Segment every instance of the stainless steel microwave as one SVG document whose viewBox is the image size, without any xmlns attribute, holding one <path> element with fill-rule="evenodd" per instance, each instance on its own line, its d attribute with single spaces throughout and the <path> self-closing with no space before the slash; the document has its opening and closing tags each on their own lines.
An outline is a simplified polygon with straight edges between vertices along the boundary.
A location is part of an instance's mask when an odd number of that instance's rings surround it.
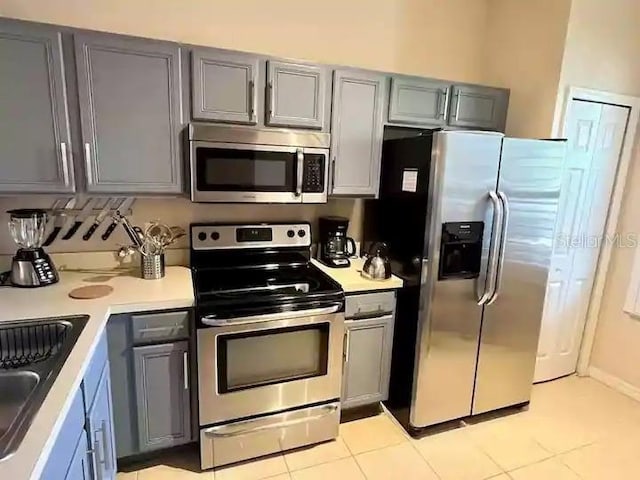
<svg viewBox="0 0 640 480">
<path fill-rule="evenodd" d="M 330 135 L 326 133 L 293 131 L 276 129 L 268 130 L 198 124 L 190 124 L 189 129 L 189 145 L 191 188 L 191 200 L 195 202 L 238 203 L 326 203 L 327 197 Z"/>
</svg>

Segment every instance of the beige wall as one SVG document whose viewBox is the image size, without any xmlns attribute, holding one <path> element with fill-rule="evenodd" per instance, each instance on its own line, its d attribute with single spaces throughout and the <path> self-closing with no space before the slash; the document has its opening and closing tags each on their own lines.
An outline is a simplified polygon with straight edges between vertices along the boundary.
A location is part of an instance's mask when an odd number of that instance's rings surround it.
<svg viewBox="0 0 640 480">
<path fill-rule="evenodd" d="M 558 99 L 556 123 L 559 124 L 567 87 L 571 85 L 640 97 L 640 2 L 636 0 L 573 0 L 562 69 Z M 622 309 L 628 286 L 635 250 L 631 248 L 614 248 L 604 290 L 591 362 L 596 367 L 640 388 L 640 322 L 624 313 Z M 625 185 L 625 192 L 617 229 L 618 233 L 640 233 L 640 150 L 635 150 Z"/>
<path fill-rule="evenodd" d="M 325 0 L 318 2 L 294 0 L 61 0 L 0 0 L 0 15 L 37 21 L 241 50 L 384 70 L 412 73 L 461 81 L 477 82 L 482 79 L 481 53 L 487 0 Z"/>
<path fill-rule="evenodd" d="M 571 0 L 538 0 L 534 1 L 512 0 L 489 0 L 488 5 L 486 33 L 486 42 L 484 51 L 485 75 L 485 83 L 493 84 L 511 89 L 509 109 L 507 121 L 507 134 L 511 136 L 542 138 L 550 137 L 560 75 Z"/>
</svg>

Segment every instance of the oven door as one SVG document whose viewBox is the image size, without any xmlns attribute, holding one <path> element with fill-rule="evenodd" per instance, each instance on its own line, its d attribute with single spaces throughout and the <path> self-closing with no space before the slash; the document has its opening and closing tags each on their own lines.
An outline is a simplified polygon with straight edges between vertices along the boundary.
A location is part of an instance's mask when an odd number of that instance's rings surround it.
<svg viewBox="0 0 640 480">
<path fill-rule="evenodd" d="M 302 203 L 301 180 L 303 168 L 303 150 L 293 147 L 192 141 L 190 154 L 191 180 L 191 200 L 198 202 L 229 202 Z"/>
<path fill-rule="evenodd" d="M 341 392 L 342 362 L 344 329 L 344 312 L 337 313 L 338 306 L 269 314 L 239 319 L 202 321 L 215 326 L 197 329 L 199 415 L 200 425 L 208 425 L 338 399 Z"/>
</svg>

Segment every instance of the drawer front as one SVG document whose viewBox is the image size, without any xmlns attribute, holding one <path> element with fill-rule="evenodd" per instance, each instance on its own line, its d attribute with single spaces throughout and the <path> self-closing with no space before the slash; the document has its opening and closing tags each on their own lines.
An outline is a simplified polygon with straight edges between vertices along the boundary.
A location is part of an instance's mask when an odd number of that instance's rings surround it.
<svg viewBox="0 0 640 480">
<path fill-rule="evenodd" d="M 295 448 L 336 438 L 338 434 L 340 415 L 339 402 L 301 409 L 203 429 L 200 432 L 201 468 L 206 469 Z"/>
<path fill-rule="evenodd" d="M 345 318 L 367 318 L 391 314 L 395 309 L 395 292 L 389 291 L 381 292 L 354 295 L 349 295 L 346 297 Z"/>
<path fill-rule="evenodd" d="M 148 314 L 132 315 L 133 331 L 133 340 L 134 344 L 189 338 L 189 311 L 179 311 L 177 312 L 169 312 Z"/>
</svg>

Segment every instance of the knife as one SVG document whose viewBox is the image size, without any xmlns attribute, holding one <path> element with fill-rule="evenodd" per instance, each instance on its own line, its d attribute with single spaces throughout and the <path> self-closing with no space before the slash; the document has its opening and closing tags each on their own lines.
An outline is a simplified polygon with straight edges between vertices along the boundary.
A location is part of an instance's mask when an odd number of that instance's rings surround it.
<svg viewBox="0 0 640 480">
<path fill-rule="evenodd" d="M 83 240 L 88 241 L 92 236 L 96 230 L 104 220 L 106 218 L 112 207 L 114 207 L 119 200 L 118 198 L 107 200 L 107 201 L 102 209 L 96 217 L 94 222 L 83 236 Z"/>
<path fill-rule="evenodd" d="M 80 227 L 89 216 L 97 200 L 91 198 L 87 200 L 80 212 L 76 217 L 74 222 L 70 229 L 68 230 L 62 238 L 64 240 L 70 240 Z"/>
<path fill-rule="evenodd" d="M 120 222 L 120 215 L 124 215 L 129 210 L 135 199 L 134 197 L 125 198 L 119 206 L 116 212 L 111 223 L 102 235 L 101 237 L 103 241 L 106 241 L 110 236 Z"/>
<path fill-rule="evenodd" d="M 43 246 L 49 246 L 57 237 L 62 228 L 65 224 L 67 220 L 66 216 L 60 214 L 56 214 L 54 220 L 54 227 L 53 229 L 43 244 Z M 75 197 L 71 197 L 65 204 L 62 208 L 62 210 L 75 206 Z"/>
</svg>

